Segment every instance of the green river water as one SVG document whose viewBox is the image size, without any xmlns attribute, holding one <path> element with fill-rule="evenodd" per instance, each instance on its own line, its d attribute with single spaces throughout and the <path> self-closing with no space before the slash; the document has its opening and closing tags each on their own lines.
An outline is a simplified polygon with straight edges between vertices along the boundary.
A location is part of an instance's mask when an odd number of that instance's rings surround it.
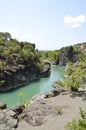
<svg viewBox="0 0 86 130">
<path fill-rule="evenodd" d="M 11 92 L 4 93 L 0 93 L 0 102 L 2 102 L 6 103 L 8 108 L 12 107 L 12 106 L 20 103 L 20 97 L 17 95 L 21 92 L 24 93 L 26 101 L 27 100 L 28 100 L 33 96 L 40 93 L 47 92 L 48 92 L 53 89 L 52 84 L 53 82 L 59 79 L 64 79 L 64 70 L 65 70 L 64 66 L 52 66 L 51 72 L 50 76 L 46 78 L 42 78 L 39 80 L 35 81 L 24 87 L 22 87 Z"/>
</svg>

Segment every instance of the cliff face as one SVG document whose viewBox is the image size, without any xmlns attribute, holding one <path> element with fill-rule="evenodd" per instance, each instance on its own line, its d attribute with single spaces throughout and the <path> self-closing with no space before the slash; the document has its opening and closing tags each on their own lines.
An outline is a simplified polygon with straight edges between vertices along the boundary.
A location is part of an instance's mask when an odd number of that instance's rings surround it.
<svg viewBox="0 0 86 130">
<path fill-rule="evenodd" d="M 11 90 L 18 87 L 23 86 L 31 82 L 32 81 L 39 79 L 41 77 L 45 76 L 49 76 L 50 72 L 50 67 L 47 63 L 47 65 L 44 64 L 40 58 L 40 54 L 38 50 L 35 50 L 35 44 L 34 44 L 27 42 L 20 42 L 15 39 L 12 39 L 10 34 L 8 35 L 8 33 L 0 33 L 1 34 L 0 37 L 0 91 L 4 91 Z M 7 36 L 10 36 L 10 37 L 7 38 Z"/>
<path fill-rule="evenodd" d="M 69 47 L 63 48 L 61 51 L 59 59 L 59 63 L 57 64 L 62 65 L 66 65 L 67 62 L 70 61 L 74 63 L 75 61 L 76 63 L 77 57 L 76 52 L 75 52 L 73 47 L 71 46 Z"/>
<path fill-rule="evenodd" d="M 24 65 L 23 64 L 22 68 L 18 68 L 17 66 L 11 66 L 10 70 L 8 71 L 4 70 L 1 74 L 1 81 L 6 81 L 1 83 L 3 84 L 0 84 L 0 92 L 4 92 L 15 89 L 22 86 L 26 85 L 35 80 L 37 80 L 41 78 L 42 77 L 46 77 L 50 75 L 50 66 L 49 64 L 45 64 L 43 68 L 41 68 L 41 70 L 36 71 L 33 67 L 29 69 L 29 68 Z"/>
<path fill-rule="evenodd" d="M 6 82 L 1 85 L 0 86 L 0 91 L 6 91 L 11 89 L 11 90 L 18 87 L 22 86 L 28 83 L 36 78 L 35 73 L 33 74 L 31 71 L 30 75 L 28 71 L 26 68 L 20 69 L 19 70 L 16 66 L 16 69 L 11 68 L 13 69 L 10 71 L 5 71 L 1 74 L 3 74 L 2 78 L 3 76 L 2 80 Z"/>
<path fill-rule="evenodd" d="M 80 43 L 82 44 L 77 44 L 73 46 L 65 47 L 61 49 L 60 50 L 60 54 L 59 59 L 57 63 L 57 64 L 62 65 L 66 65 L 67 62 L 70 61 L 74 63 L 81 60 L 83 58 L 85 58 L 86 54 L 86 43 Z"/>
<path fill-rule="evenodd" d="M 65 64 L 69 61 L 74 63 L 80 60 L 82 56 L 83 57 L 86 53 L 86 43 L 82 43 L 78 44 L 71 46 L 64 47 L 58 50 L 51 51 L 47 51 L 41 52 L 41 57 L 45 60 L 50 61 L 52 63 L 59 65 L 67 65 Z"/>
<path fill-rule="evenodd" d="M 37 50 L 35 50 L 35 44 L 34 44 L 27 42 L 20 42 L 15 39 L 12 39 L 10 33 L 8 36 L 8 33 L 0 33 L 0 91 L 5 91 L 16 88 L 22 86 L 26 85 L 26 84 L 30 83 L 30 82 L 40 78 L 41 77 L 45 77 L 50 75 L 50 64 L 46 63 L 48 62 L 44 63 L 42 62 L 44 59 L 42 56 L 44 53 L 40 52 Z M 46 59 L 48 59 L 53 62 L 60 65 L 66 65 L 67 62 L 70 61 L 74 63 L 79 60 L 80 55 L 83 59 L 83 55 L 85 55 L 86 53 L 86 43 L 82 44 L 79 44 L 75 46 L 73 46 L 65 47 L 59 50 L 53 51 L 51 51 L 45 52 L 45 58 Z"/>
</svg>

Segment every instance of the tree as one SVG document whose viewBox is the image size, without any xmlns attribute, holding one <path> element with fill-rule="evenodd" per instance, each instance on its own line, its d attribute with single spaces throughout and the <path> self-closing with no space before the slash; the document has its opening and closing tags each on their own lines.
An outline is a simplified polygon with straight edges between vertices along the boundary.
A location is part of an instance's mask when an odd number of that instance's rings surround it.
<svg viewBox="0 0 86 130">
<path fill-rule="evenodd" d="M 69 59 L 73 58 L 74 51 L 73 46 L 69 46 L 71 47 L 66 47 L 66 48 L 65 52 L 68 59 L 71 60 Z"/>
<path fill-rule="evenodd" d="M 0 38 L 1 38 L 6 41 L 10 40 L 11 38 L 11 34 L 7 32 L 0 32 Z"/>
</svg>

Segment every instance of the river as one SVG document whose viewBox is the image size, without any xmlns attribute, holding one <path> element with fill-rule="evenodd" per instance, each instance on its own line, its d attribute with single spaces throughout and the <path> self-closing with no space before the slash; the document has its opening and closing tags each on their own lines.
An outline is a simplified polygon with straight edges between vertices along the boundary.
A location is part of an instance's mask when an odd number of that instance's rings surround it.
<svg viewBox="0 0 86 130">
<path fill-rule="evenodd" d="M 17 95 L 21 92 L 22 93 L 24 93 L 26 101 L 27 100 L 28 100 L 33 96 L 40 93 L 47 92 L 48 92 L 53 89 L 52 84 L 53 82 L 59 79 L 62 79 L 60 80 L 64 79 L 64 70 L 65 70 L 64 66 L 52 66 L 51 71 L 51 72 L 50 76 L 46 78 L 42 78 L 39 80 L 35 81 L 24 87 L 22 87 L 11 92 L 4 93 L 0 93 L 0 102 L 6 103 L 8 108 L 12 107 L 12 106 L 20 103 L 20 97 Z"/>
</svg>

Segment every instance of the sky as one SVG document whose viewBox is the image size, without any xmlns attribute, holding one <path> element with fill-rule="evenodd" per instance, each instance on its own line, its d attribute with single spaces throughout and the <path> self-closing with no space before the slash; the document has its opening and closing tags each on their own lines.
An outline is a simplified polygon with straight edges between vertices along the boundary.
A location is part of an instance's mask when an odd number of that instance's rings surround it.
<svg viewBox="0 0 86 130">
<path fill-rule="evenodd" d="M 3 32 L 8 32 L 13 36 L 11 37 L 15 38 L 20 41 L 26 41 L 37 44 L 36 45 L 36 49 L 43 50 L 56 50 L 66 46 L 73 45 L 77 43 L 81 43 L 86 41 L 86 0 L 0 0 L 0 31 Z"/>
</svg>

